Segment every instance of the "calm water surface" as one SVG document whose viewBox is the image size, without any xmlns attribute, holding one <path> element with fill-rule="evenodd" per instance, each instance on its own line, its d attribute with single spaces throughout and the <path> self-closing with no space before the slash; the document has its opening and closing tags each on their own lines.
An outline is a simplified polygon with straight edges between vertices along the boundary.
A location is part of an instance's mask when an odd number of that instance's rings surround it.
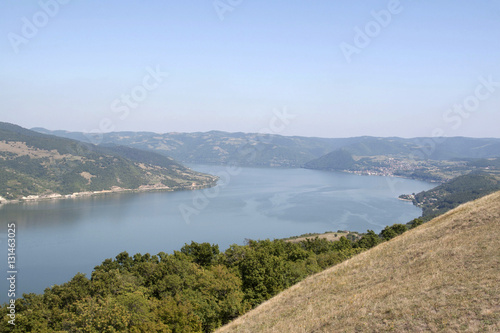
<svg viewBox="0 0 500 333">
<path fill-rule="evenodd" d="M 129 254 L 171 252 L 192 241 L 217 243 L 222 251 L 232 244 L 243 244 L 246 238 L 253 239 L 280 238 L 311 232 L 335 231 L 342 229 L 364 232 L 368 229 L 378 232 L 387 225 L 406 222 L 420 215 L 422 211 L 409 203 L 397 199 L 399 194 L 417 192 L 432 188 L 435 184 L 398 178 L 359 176 L 348 174 L 300 169 L 241 168 L 238 172 L 222 166 L 191 165 L 193 169 L 223 176 L 217 188 L 195 191 L 131 194 L 117 194 L 83 199 L 52 201 L 24 204 L 0 205 L 0 253 L 4 253 L 4 259 L 0 259 L 2 272 L 7 273 L 7 223 L 15 221 L 17 228 L 17 262 L 18 272 L 17 291 L 23 293 L 33 292 L 40 293 L 47 287 L 66 282 L 78 272 L 86 273 L 89 278 L 93 267 L 123 251 Z M 7 301 L 7 283 L 5 278 L 0 285 L 0 302 Z"/>
</svg>

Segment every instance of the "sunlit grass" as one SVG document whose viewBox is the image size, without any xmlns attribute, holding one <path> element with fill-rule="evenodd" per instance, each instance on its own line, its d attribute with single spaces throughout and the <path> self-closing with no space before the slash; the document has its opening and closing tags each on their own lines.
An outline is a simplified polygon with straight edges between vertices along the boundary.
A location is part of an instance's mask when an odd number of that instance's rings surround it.
<svg viewBox="0 0 500 333">
<path fill-rule="evenodd" d="M 219 330 L 218 332 L 361 332 L 421 332 L 500 331 L 500 191 L 481 199 L 463 205 L 423 225 L 321 273 L 315 275 L 285 291 Z"/>
</svg>

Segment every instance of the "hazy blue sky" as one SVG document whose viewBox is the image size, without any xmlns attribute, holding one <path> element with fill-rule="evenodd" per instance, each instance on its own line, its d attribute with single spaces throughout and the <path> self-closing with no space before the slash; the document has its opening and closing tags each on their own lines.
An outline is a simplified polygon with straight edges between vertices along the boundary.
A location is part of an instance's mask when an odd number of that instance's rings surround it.
<svg viewBox="0 0 500 333">
<path fill-rule="evenodd" d="M 378 1 L 328 0 L 189 0 L 119 1 L 47 0 L 35 1 L 5 0 L 0 3 L 0 120 L 25 126 L 78 131 L 123 130 L 167 132 L 189 132 L 215 130 L 253 132 L 272 131 L 285 135 L 340 137 L 364 135 L 413 137 L 438 135 L 453 136 L 500 137 L 500 0 L 473 1 L 467 0 L 441 1 L 422 0 Z M 285 110 L 296 117 L 286 120 L 286 127 L 274 114 Z"/>
</svg>

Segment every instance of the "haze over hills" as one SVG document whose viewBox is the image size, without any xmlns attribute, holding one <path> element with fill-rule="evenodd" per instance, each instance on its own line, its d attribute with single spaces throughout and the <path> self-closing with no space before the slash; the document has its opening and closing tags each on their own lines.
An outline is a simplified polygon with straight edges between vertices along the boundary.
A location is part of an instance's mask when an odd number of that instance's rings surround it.
<svg viewBox="0 0 500 333">
<path fill-rule="evenodd" d="M 217 331 L 221 333 L 228 332 L 378 332 L 384 331 L 407 332 L 440 331 L 481 331 L 498 332 L 500 328 L 499 306 L 500 285 L 497 280 L 500 275 L 500 191 L 463 205 L 435 219 L 305 280 L 288 289 Z"/>
<path fill-rule="evenodd" d="M 80 132 L 50 131 L 39 128 L 34 128 L 35 131 L 83 141 L 104 144 L 110 143 L 123 145 L 141 149 L 151 150 L 171 156 L 180 161 L 190 163 L 202 163 L 215 164 L 236 163 L 247 166 L 294 167 L 299 167 L 310 160 L 327 153 L 335 148 L 358 142 L 362 138 L 334 139 L 295 137 L 288 137 L 277 135 L 246 133 L 230 133 L 218 131 L 187 133 L 169 133 L 161 134 L 149 132 L 118 132 L 98 134 L 87 134 Z"/>
<path fill-rule="evenodd" d="M 50 131 L 36 127 L 36 131 L 103 145 L 116 144 L 155 152 L 169 156 L 186 163 L 213 164 L 233 164 L 252 167 L 302 167 L 321 170 L 348 172 L 369 175 L 396 176 L 434 182 L 442 182 L 479 170 L 489 173 L 500 172 L 498 162 L 500 155 L 500 138 L 472 138 L 460 137 L 438 138 L 409 138 L 385 137 L 320 138 L 249 133 L 230 133 L 218 131 L 187 133 L 118 132 L 89 134 L 80 132 Z"/>
<path fill-rule="evenodd" d="M 454 159 L 483 158 L 500 157 L 500 138 L 486 138 L 482 139 L 461 137 L 439 138 L 413 138 L 409 139 L 394 137 L 383 138 L 379 137 L 322 138 L 249 133 L 232 133 L 217 131 L 189 133 L 167 133 L 161 134 L 150 132 L 119 132 L 88 134 L 82 132 L 52 131 L 41 128 L 33 128 L 34 131 L 99 144 L 113 143 L 141 149 L 151 150 L 171 156 L 179 161 L 193 163 L 211 163 L 222 164 L 230 162 L 248 166 L 268 166 L 299 167 L 312 160 L 342 148 L 356 156 L 376 156 L 381 155 L 399 157 L 411 157 L 417 159 L 447 160 Z"/>
<path fill-rule="evenodd" d="M 232 163 L 242 166 L 277 167 L 299 167 L 373 175 L 395 176 L 441 182 L 474 172 L 480 172 L 500 178 L 500 139 L 490 138 L 481 139 L 460 137 L 444 138 L 415 138 L 411 139 L 366 137 L 340 138 L 289 137 L 277 135 L 248 133 L 229 133 L 217 131 L 193 133 L 118 132 L 99 134 L 88 134 L 79 132 L 53 131 L 37 128 L 33 131 L 1 122 L 2 161 L 3 169 L 0 173 L 0 181 L 4 183 L 0 196 L 11 199 L 32 195 L 71 194 L 76 192 L 148 188 L 154 187 L 185 188 L 191 185 L 202 186 L 213 183 L 214 179 L 195 173 L 176 162 L 170 155 L 183 162 L 192 163 L 227 164 Z"/>
<path fill-rule="evenodd" d="M 170 190 L 208 186 L 215 182 L 216 177 L 195 172 L 183 166 L 171 158 L 151 152 L 116 145 L 100 146 L 36 132 L 9 123 L 0 123 L 0 196 L 9 201 L 26 197 L 36 199 L 42 196 L 54 198 L 75 193 L 84 192 L 163 189 Z"/>
<path fill-rule="evenodd" d="M 472 173 L 482 173 L 489 174 L 496 177 L 500 177 L 500 157 L 481 158 L 467 157 L 457 157 L 447 160 L 420 159 L 415 157 L 412 152 L 409 156 L 403 154 L 393 155 L 356 156 L 346 149 L 342 148 L 322 156 L 306 163 L 303 168 L 332 171 L 341 171 L 359 174 L 393 176 L 417 179 L 433 182 L 443 182 Z M 469 156 L 478 153 L 471 148 Z M 483 155 L 490 156 L 490 152 Z M 466 153 L 460 156 L 467 156 Z"/>
</svg>

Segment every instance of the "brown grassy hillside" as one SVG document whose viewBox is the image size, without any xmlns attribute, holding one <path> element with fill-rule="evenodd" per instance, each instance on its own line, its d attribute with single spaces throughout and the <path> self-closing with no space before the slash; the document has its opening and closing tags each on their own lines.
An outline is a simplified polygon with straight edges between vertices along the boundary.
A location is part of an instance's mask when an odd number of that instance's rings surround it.
<svg viewBox="0 0 500 333">
<path fill-rule="evenodd" d="M 423 225 L 323 272 L 309 278 L 285 291 L 216 332 L 399 332 L 449 332 L 472 331 L 500 332 L 500 191 L 480 199 L 463 205 Z"/>
</svg>

